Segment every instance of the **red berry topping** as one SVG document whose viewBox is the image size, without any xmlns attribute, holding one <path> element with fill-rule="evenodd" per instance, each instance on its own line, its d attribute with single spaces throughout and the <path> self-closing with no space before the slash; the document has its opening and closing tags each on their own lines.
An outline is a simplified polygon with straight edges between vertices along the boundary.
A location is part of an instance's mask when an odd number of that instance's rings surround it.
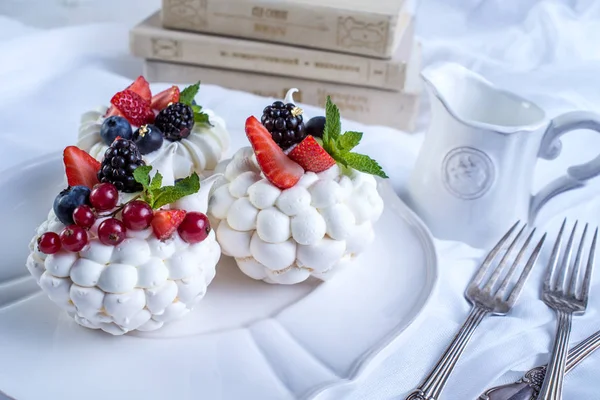
<svg viewBox="0 0 600 400">
<path fill-rule="evenodd" d="M 82 185 L 91 188 L 99 182 L 97 176 L 97 174 L 100 169 L 100 163 L 84 151 L 75 146 L 67 146 L 63 153 L 63 158 L 68 184 L 70 186 L 75 186 Z"/>
<path fill-rule="evenodd" d="M 151 102 L 151 108 L 159 111 L 167 107 L 171 103 L 175 103 L 179 102 L 180 96 L 180 89 L 176 86 L 172 86 L 172 87 L 161 92 L 153 96 Z"/>
<path fill-rule="evenodd" d="M 253 148 L 262 171 L 269 181 L 280 189 L 286 189 L 295 185 L 300 179 L 304 173 L 303 168 L 295 162 L 291 160 L 275 142 L 268 131 L 255 117 L 252 116 L 247 119 L 245 127 L 247 136 Z"/>
<path fill-rule="evenodd" d="M 123 114 L 113 105 L 111 105 L 106 112 L 103 117 L 106 118 L 113 116 L 119 116 L 123 117 Z"/>
<path fill-rule="evenodd" d="M 188 212 L 181 224 L 178 226 L 178 232 L 183 240 L 189 243 L 198 243 L 204 241 L 210 232 L 211 229 L 209 220 L 205 214 L 197 212 Z"/>
<path fill-rule="evenodd" d="M 88 243 L 88 235 L 86 230 L 81 227 L 77 225 L 68 225 L 60 234 L 60 240 L 62 244 L 62 247 L 68 251 L 74 252 L 78 252 L 82 250 Z"/>
<path fill-rule="evenodd" d="M 45 254 L 54 254 L 58 252 L 61 248 L 61 243 L 59 235 L 53 232 L 46 232 L 39 237 L 37 241 L 39 251 Z"/>
<path fill-rule="evenodd" d="M 147 101 L 150 102 L 152 98 L 152 96 L 149 83 L 147 81 L 143 76 L 139 76 L 131 85 L 126 88 L 126 90 L 130 90 L 134 92 Z"/>
<path fill-rule="evenodd" d="M 186 212 L 183 210 L 160 210 L 155 212 L 154 217 L 151 224 L 155 235 L 159 240 L 164 240 L 169 238 L 175 232 L 186 216 Z"/>
<path fill-rule="evenodd" d="M 119 195 L 116 187 L 111 183 L 106 182 L 95 185 L 90 194 L 90 202 L 93 207 L 98 211 L 107 211 L 112 209 L 116 207 L 118 202 Z"/>
<path fill-rule="evenodd" d="M 123 115 L 130 123 L 136 126 L 141 126 L 153 122 L 155 117 L 154 113 L 150 107 L 150 102 L 146 100 L 136 93 L 128 89 L 125 90 L 114 95 L 111 102 Z"/>
<path fill-rule="evenodd" d="M 74 209 L 73 215 L 73 219 L 75 224 L 85 229 L 89 229 L 93 225 L 96 220 L 96 217 L 92 209 L 87 205 L 81 205 Z"/>
<path fill-rule="evenodd" d="M 334 165 L 335 161 L 315 139 L 311 136 L 308 136 L 301 142 L 288 154 L 289 158 L 296 162 L 306 170 L 318 173 L 328 169 Z"/>
<path fill-rule="evenodd" d="M 154 215 L 153 211 L 149 204 L 143 201 L 136 200 L 127 204 L 122 211 L 122 218 L 126 228 L 136 231 L 144 230 L 149 227 L 153 219 Z"/>
<path fill-rule="evenodd" d="M 125 239 L 126 235 L 126 228 L 124 224 L 120 220 L 113 218 L 105 220 L 99 225 L 98 230 L 98 237 L 101 242 L 106 245 L 111 245 L 115 246 L 121 243 Z"/>
<path fill-rule="evenodd" d="M 148 102 L 150 102 L 152 98 L 151 92 L 149 84 L 143 76 L 139 76 L 133 83 L 126 88 L 126 90 L 129 90 L 139 95 L 140 97 Z M 122 112 L 113 105 L 111 105 L 105 114 L 103 118 L 107 118 L 111 116 L 124 116 Z"/>
</svg>

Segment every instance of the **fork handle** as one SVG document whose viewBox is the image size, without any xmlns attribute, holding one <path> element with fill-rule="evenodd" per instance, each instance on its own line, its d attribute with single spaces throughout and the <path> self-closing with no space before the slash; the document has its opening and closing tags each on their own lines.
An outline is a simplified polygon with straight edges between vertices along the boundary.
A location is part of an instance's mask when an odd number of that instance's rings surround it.
<svg viewBox="0 0 600 400">
<path fill-rule="evenodd" d="M 451 343 L 433 369 L 429 374 L 422 384 L 409 395 L 405 400 L 437 400 L 439 396 L 444 388 L 449 377 L 466 346 L 476 329 L 484 318 L 489 314 L 489 310 L 477 306 L 473 306 L 465 322 Z"/>
<path fill-rule="evenodd" d="M 565 373 L 568 354 L 568 349 L 572 320 L 572 313 L 564 310 L 557 310 L 557 331 L 556 338 L 554 343 L 552 357 L 548 365 L 544 381 L 537 400 L 558 400 L 562 399 L 562 391 L 563 381 Z"/>
</svg>

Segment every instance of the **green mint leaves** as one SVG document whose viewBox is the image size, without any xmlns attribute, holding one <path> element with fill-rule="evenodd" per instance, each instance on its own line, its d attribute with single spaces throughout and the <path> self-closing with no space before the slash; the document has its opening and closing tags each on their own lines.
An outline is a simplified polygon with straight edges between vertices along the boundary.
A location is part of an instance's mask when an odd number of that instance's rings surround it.
<svg viewBox="0 0 600 400">
<path fill-rule="evenodd" d="M 208 114 L 202 112 L 202 107 L 197 105 L 192 105 L 191 107 L 194 112 L 194 119 L 195 123 L 204 124 L 206 124 L 212 126 L 210 122 Z"/>
<path fill-rule="evenodd" d="M 171 204 L 184 197 L 198 192 L 200 188 L 200 180 L 198 175 L 194 172 L 191 176 L 177 181 L 174 186 L 162 186 L 162 175 L 157 171 L 153 178 L 150 179 L 151 166 L 141 166 L 136 168 L 133 174 L 135 180 L 142 185 L 144 189 L 142 195 L 142 199 L 148 203 L 154 209 L 158 209 L 168 204 Z"/>
<path fill-rule="evenodd" d="M 362 172 L 378 176 L 384 178 L 389 178 L 379 164 L 368 156 L 351 152 L 361 141 L 363 133 L 359 132 L 348 131 L 343 134 L 341 132 L 341 121 L 339 109 L 331 100 L 328 95 L 326 106 L 326 121 L 323 136 L 323 147 L 341 166 L 348 168 L 352 168 Z"/>
<path fill-rule="evenodd" d="M 209 119 L 208 115 L 202 111 L 202 107 L 198 105 L 193 103 L 194 100 L 199 91 L 200 85 L 200 80 L 198 82 L 185 88 L 184 90 L 180 92 L 180 98 L 179 102 L 183 103 L 191 107 L 194 112 L 194 119 L 195 123 L 199 124 L 203 124 L 207 125 L 212 126 Z"/>
<path fill-rule="evenodd" d="M 200 81 L 195 84 L 189 86 L 180 92 L 179 102 L 192 106 L 191 105 L 199 91 L 200 85 Z"/>
</svg>

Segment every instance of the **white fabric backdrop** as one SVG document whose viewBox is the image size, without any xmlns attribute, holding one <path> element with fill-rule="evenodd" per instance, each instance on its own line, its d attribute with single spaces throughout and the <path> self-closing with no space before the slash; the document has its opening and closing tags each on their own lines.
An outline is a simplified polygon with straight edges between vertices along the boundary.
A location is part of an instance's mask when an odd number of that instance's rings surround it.
<svg viewBox="0 0 600 400">
<path fill-rule="evenodd" d="M 128 28 L 159 7 L 159 0 L 1 0 L 0 8 L 0 170 L 59 149 L 75 141 L 79 115 L 91 107 L 101 104 L 140 72 L 140 62 L 128 56 Z M 486 0 L 424 0 L 417 6 L 418 34 L 422 41 L 425 64 L 441 60 L 457 61 L 482 74 L 495 83 L 538 102 L 551 116 L 574 108 L 600 112 L 600 2 L 589 0 Z M 398 399 L 419 383 L 449 341 L 469 310 L 461 294 L 483 252 L 458 244 L 438 241 L 441 275 L 437 291 L 422 320 L 422 329 L 414 329 L 403 335 L 401 349 L 360 379 L 355 385 L 327 393 L 321 398 L 342 399 Z M 450 400 L 474 399 L 486 386 L 512 381 L 530 367 L 547 359 L 554 329 L 554 316 L 537 298 L 543 268 L 537 268 L 518 305 L 508 317 L 489 319 L 482 324 L 452 377 L 443 398 Z M 416 157 L 429 116 L 425 100 L 418 133 L 410 135 L 382 127 L 368 127 L 346 121 L 345 128 L 368 133 L 360 150 L 372 155 L 382 163 L 400 195 Z M 206 85 L 201 92 L 202 104 L 214 109 L 227 119 L 234 137 L 234 149 L 245 143 L 242 133 L 244 117 L 261 109 L 265 99 Z M 600 224 L 600 180 L 595 179 L 587 188 L 550 203 L 542 214 L 541 227 L 555 234 L 564 215 Z M 556 162 L 539 162 L 535 189 L 562 173 L 567 165 L 588 160 L 600 153 L 600 135 L 587 131 L 570 134 L 565 140 L 563 154 Z M 600 351 L 567 377 L 565 399 L 600 400 Z M 578 341 L 600 328 L 600 272 L 594 278 L 589 312 L 575 320 L 572 341 Z M 548 259 L 548 247 L 542 256 L 542 262 Z"/>
</svg>

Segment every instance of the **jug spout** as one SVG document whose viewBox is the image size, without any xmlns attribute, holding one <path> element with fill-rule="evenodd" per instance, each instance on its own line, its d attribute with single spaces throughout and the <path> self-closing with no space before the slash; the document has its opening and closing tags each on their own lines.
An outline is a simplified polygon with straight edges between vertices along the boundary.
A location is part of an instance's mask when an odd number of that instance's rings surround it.
<svg viewBox="0 0 600 400">
<path fill-rule="evenodd" d="M 422 71 L 421 76 L 428 91 L 434 115 L 439 112 L 448 114 L 451 118 L 465 125 L 501 133 L 511 133 L 525 130 L 529 131 L 539 129 L 546 121 L 545 113 L 542 109 L 529 101 L 505 90 L 500 89 L 478 74 L 456 63 L 448 62 L 441 62 L 430 65 Z"/>
</svg>

